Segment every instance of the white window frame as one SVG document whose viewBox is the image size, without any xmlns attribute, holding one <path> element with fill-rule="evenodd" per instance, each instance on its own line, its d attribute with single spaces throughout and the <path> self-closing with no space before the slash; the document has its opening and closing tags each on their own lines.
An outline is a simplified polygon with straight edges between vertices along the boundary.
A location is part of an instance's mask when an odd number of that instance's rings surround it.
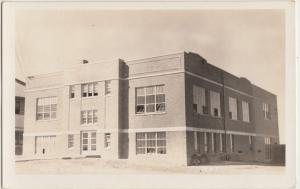
<svg viewBox="0 0 300 189">
<path fill-rule="evenodd" d="M 80 115 L 81 115 L 80 119 L 81 125 L 90 125 L 97 124 L 98 122 L 98 110 L 96 109 L 90 109 L 88 110 L 82 110 Z M 91 119 L 91 121 L 89 124 L 89 119 Z M 91 115 L 90 117 L 88 116 Z M 87 121 L 84 121 L 85 120 Z"/>
<path fill-rule="evenodd" d="M 139 155 L 145 155 L 154 154 L 163 155 L 167 154 L 167 134 L 165 131 L 162 131 L 158 132 L 137 132 L 136 135 L 136 144 L 135 142 L 136 148 L 136 154 Z M 158 141 L 164 141 L 165 145 L 158 145 Z M 149 147 L 149 141 L 155 141 L 155 143 L 152 147 L 152 143 Z M 145 145 L 143 146 L 138 146 L 138 141 L 139 141 Z M 148 148 L 154 149 L 154 152 L 148 152 Z M 163 151 L 163 153 L 158 153 L 158 149 L 162 149 Z M 158 134 L 162 134 L 165 136 L 163 137 L 158 137 Z M 144 137 L 142 138 L 138 138 L 138 135 L 144 135 Z M 143 153 L 138 152 L 138 149 L 142 149 Z M 154 138 L 150 138 L 151 135 L 154 135 Z"/>
<path fill-rule="evenodd" d="M 94 97 L 98 96 L 98 82 L 90 82 L 92 83 L 87 83 L 81 84 L 81 97 L 83 98 L 87 98 Z M 84 96 L 84 93 L 86 93 L 86 96 Z M 89 93 L 91 93 L 90 97 L 89 94 Z"/>
<path fill-rule="evenodd" d="M 154 86 L 141 87 L 137 87 L 135 91 L 136 95 L 135 96 L 136 101 L 135 110 L 136 115 L 141 115 L 154 114 L 165 113 L 166 111 L 166 96 L 164 90 L 165 92 L 165 85 L 152 85 Z M 154 102 L 150 103 L 147 103 L 147 96 L 151 96 L 149 95 L 154 96 Z M 163 95 L 164 101 L 161 102 L 157 102 L 157 99 L 158 95 Z M 147 105 L 154 105 L 154 111 L 147 111 Z M 138 97 L 144 97 L 144 103 L 139 103 L 137 102 Z M 137 109 L 138 106 L 142 106 L 144 107 L 144 111 L 142 112 L 138 112 Z M 149 88 L 154 88 L 153 94 L 149 94 L 147 93 L 147 89 L 151 89 Z M 164 107 L 162 111 L 158 110 L 158 105 L 160 105 Z M 138 90 L 144 91 L 143 92 L 142 96 L 138 94 Z M 158 90 L 156 90 L 160 88 L 164 91 L 161 92 L 158 92 Z"/>
<path fill-rule="evenodd" d="M 57 114 L 58 98 L 55 96 L 51 96 L 49 97 L 45 97 L 37 98 L 36 103 L 36 121 L 42 121 L 53 120 L 57 120 Z M 49 111 L 47 110 L 46 112 L 45 107 L 45 106 L 49 106 Z M 49 117 L 47 118 L 45 118 L 45 114 L 49 114 Z M 42 116 L 40 120 L 38 114 L 41 114 Z M 43 107 L 42 108 L 42 110 L 39 110 L 39 106 Z"/>
</svg>

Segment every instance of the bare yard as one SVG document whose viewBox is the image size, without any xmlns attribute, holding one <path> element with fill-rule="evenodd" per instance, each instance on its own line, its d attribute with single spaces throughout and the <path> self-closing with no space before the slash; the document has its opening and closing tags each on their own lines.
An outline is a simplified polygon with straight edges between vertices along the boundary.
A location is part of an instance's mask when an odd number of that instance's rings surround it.
<svg viewBox="0 0 300 189">
<path fill-rule="evenodd" d="M 98 158 L 82 158 L 80 159 L 68 159 L 66 160 L 62 159 L 42 160 L 20 161 L 16 162 L 16 173 L 19 174 L 257 174 L 280 174 L 284 173 L 284 166 L 277 166 L 255 165 L 244 165 L 235 163 L 219 165 L 186 166 L 162 165 L 154 165 L 144 164 L 141 162 L 133 162 L 126 160 L 106 160 Z"/>
</svg>

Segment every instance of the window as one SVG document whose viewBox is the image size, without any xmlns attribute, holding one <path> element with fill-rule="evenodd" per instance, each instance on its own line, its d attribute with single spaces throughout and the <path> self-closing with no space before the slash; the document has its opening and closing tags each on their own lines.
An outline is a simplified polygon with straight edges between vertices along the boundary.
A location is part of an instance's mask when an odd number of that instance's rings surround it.
<svg viewBox="0 0 300 189">
<path fill-rule="evenodd" d="M 211 133 L 211 138 L 212 136 L 211 140 L 212 138 L 212 152 L 215 152 L 216 150 L 217 142 L 216 141 L 217 137 L 216 133 Z"/>
<path fill-rule="evenodd" d="M 23 131 L 15 131 L 15 145 L 22 145 L 23 143 Z"/>
<path fill-rule="evenodd" d="M 139 114 L 143 114 L 159 112 L 165 112 L 165 101 L 164 86 L 162 85 L 158 85 L 160 86 L 154 86 L 146 87 L 136 88 L 136 113 Z"/>
<path fill-rule="evenodd" d="M 99 111 L 96 110 L 85 110 L 81 111 L 81 124 L 94 124 L 98 122 L 97 112 Z"/>
<path fill-rule="evenodd" d="M 198 138 L 196 130 L 194 133 L 194 149 L 197 153 L 198 149 Z"/>
<path fill-rule="evenodd" d="M 205 89 L 201 87 L 195 86 L 193 86 L 193 108 L 195 113 L 206 114 L 208 114 L 208 108 L 206 104 L 206 98 Z"/>
<path fill-rule="evenodd" d="M 136 154 L 166 154 L 166 132 L 149 132 L 147 133 L 136 133 Z"/>
<path fill-rule="evenodd" d="M 251 135 L 250 137 L 249 135 L 249 148 L 251 152 L 253 150 L 252 143 L 253 143 L 252 140 L 253 140 Z"/>
<path fill-rule="evenodd" d="M 271 138 L 269 137 L 265 137 L 265 155 L 266 159 L 271 159 Z"/>
<path fill-rule="evenodd" d="M 22 115 L 24 115 L 24 110 L 25 100 L 22 96 L 22 98 L 20 97 L 16 97 L 15 100 L 15 114 Z"/>
<path fill-rule="evenodd" d="M 204 134 L 204 151 L 207 152 L 208 152 L 208 134 L 206 131 Z"/>
<path fill-rule="evenodd" d="M 68 148 L 70 148 L 74 147 L 74 135 L 68 135 Z"/>
<path fill-rule="evenodd" d="M 111 142 L 111 134 L 109 133 L 105 133 L 104 142 L 104 147 L 106 148 L 110 148 Z"/>
<path fill-rule="evenodd" d="M 37 107 L 36 120 L 51 120 L 56 119 L 57 107 L 57 97 L 47 97 L 45 98 L 38 98 L 37 101 Z"/>
<path fill-rule="evenodd" d="M 230 134 L 229 137 L 230 135 L 230 149 L 231 153 L 233 153 L 235 149 L 234 148 L 234 135 Z"/>
<path fill-rule="evenodd" d="M 211 109 L 211 115 L 214 116 L 219 117 L 221 116 L 220 101 L 220 93 L 212 91 L 210 91 L 210 95 Z"/>
<path fill-rule="evenodd" d="M 270 119 L 269 104 L 263 103 L 263 112 L 264 118 L 265 120 Z"/>
<path fill-rule="evenodd" d="M 83 84 L 81 85 L 82 93 L 82 97 L 87 97 L 98 96 L 98 84 L 96 81 L 95 83 L 91 83 Z"/>
<path fill-rule="evenodd" d="M 232 120 L 237 120 L 237 99 L 232 97 L 229 97 L 229 118 Z"/>
<path fill-rule="evenodd" d="M 248 122 L 250 121 L 249 112 L 249 103 L 244 101 L 242 101 L 242 109 L 243 121 Z"/>
<path fill-rule="evenodd" d="M 75 98 L 75 86 L 73 85 L 71 85 L 69 89 L 69 94 L 70 92 L 69 98 Z"/>
<path fill-rule="evenodd" d="M 105 83 L 105 95 L 110 95 L 111 93 L 111 81 L 110 80 L 106 80 Z"/>
</svg>

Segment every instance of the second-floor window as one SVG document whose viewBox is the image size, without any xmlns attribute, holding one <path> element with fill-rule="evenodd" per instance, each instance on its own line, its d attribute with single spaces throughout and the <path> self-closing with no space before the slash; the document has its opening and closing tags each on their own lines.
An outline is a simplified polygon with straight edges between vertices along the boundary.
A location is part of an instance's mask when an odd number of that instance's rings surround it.
<svg viewBox="0 0 300 189">
<path fill-rule="evenodd" d="M 263 103 L 263 108 L 262 106 L 264 119 L 267 119 L 265 120 L 270 119 L 270 113 L 269 108 L 269 104 Z"/>
<path fill-rule="evenodd" d="M 82 97 L 87 97 L 98 96 L 98 83 L 96 82 L 92 83 L 88 83 L 84 84 L 81 85 L 82 93 Z"/>
<path fill-rule="evenodd" d="M 220 117 L 221 115 L 220 100 L 220 93 L 212 91 L 210 91 L 210 95 L 211 109 L 211 115 L 216 117 Z"/>
<path fill-rule="evenodd" d="M 243 121 L 248 122 L 250 122 L 249 109 L 249 103 L 245 101 L 242 101 L 242 111 L 243 115 L 242 113 L 243 117 Z"/>
<path fill-rule="evenodd" d="M 193 108 L 195 113 L 206 114 L 208 114 L 208 108 L 206 104 L 206 100 L 205 89 L 201 87 L 197 86 L 193 86 Z"/>
<path fill-rule="evenodd" d="M 229 118 L 232 120 L 237 120 L 237 99 L 232 97 L 229 97 Z"/>
<path fill-rule="evenodd" d="M 153 86 L 136 88 L 136 113 L 139 114 L 143 114 L 159 112 L 165 112 L 165 102 L 164 85 L 160 85 L 156 86 Z"/>
<path fill-rule="evenodd" d="M 38 98 L 37 101 L 37 105 L 36 120 L 49 120 L 56 119 L 57 107 L 57 97 L 47 97 L 45 98 Z"/>
<path fill-rule="evenodd" d="M 98 117 L 97 112 L 99 111 L 95 110 L 84 110 L 82 111 L 81 112 L 81 123 L 82 125 L 87 124 L 94 124 L 98 122 Z"/>
</svg>

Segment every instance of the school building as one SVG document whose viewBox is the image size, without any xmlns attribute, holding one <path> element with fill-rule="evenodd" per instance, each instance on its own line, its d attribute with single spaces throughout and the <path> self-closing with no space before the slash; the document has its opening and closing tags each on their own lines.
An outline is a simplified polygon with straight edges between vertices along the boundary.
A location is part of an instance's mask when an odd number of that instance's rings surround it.
<svg viewBox="0 0 300 189">
<path fill-rule="evenodd" d="M 29 76 L 26 82 L 26 94 L 23 153 L 25 157 L 40 158 L 93 156 L 110 159 L 116 159 L 120 158 L 152 162 L 162 162 L 186 165 L 224 160 L 239 161 L 251 161 L 268 162 L 272 161 L 271 145 L 279 143 L 277 106 L 276 95 L 269 92 L 253 84 L 245 78 L 240 78 L 210 64 L 198 54 L 187 52 L 173 54 L 129 61 L 119 59 L 106 62 L 90 62 L 85 60 L 80 64 L 57 73 Z"/>
</svg>

